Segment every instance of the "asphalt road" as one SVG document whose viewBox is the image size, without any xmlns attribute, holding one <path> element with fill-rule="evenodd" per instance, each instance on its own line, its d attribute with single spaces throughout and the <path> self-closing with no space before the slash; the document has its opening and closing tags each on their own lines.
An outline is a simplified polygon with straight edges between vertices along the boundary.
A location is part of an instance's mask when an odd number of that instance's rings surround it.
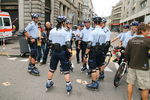
<svg viewBox="0 0 150 100">
<path fill-rule="evenodd" d="M 85 73 L 81 73 L 80 70 L 81 64 L 77 64 L 76 62 L 75 55 L 73 57 L 74 72 L 72 73 L 71 74 L 71 78 L 73 86 L 73 90 L 70 96 L 67 95 L 65 89 L 65 83 L 63 75 L 59 73 L 59 67 L 58 65 L 58 69 L 55 74 L 53 79 L 54 83 L 54 87 L 47 92 L 45 92 L 45 83 L 47 80 L 47 73 L 49 69 L 49 58 L 47 64 L 42 66 L 39 64 L 36 65 L 40 71 L 40 76 L 36 76 L 30 75 L 27 71 L 28 59 L 26 58 L 14 57 L 0 56 L 0 100 L 127 100 L 127 84 L 125 81 L 126 77 L 125 76 L 121 84 L 117 89 L 113 85 L 113 81 L 117 67 L 112 61 L 108 66 L 105 71 L 105 77 L 104 81 L 100 81 L 100 87 L 97 91 L 93 91 L 86 89 L 84 83 L 88 83 L 91 81 L 89 77 Z M 19 51 L 19 45 L 17 41 L 7 45 L 6 50 L 8 47 L 9 54 L 14 54 L 14 52 L 18 53 Z M 139 91 L 135 88 L 133 99 L 134 100 L 140 100 Z M 117 42 L 113 44 L 116 46 Z M 117 35 L 113 35 L 112 37 L 116 36 Z M 15 48 L 15 50 L 13 49 L 11 48 Z"/>
</svg>

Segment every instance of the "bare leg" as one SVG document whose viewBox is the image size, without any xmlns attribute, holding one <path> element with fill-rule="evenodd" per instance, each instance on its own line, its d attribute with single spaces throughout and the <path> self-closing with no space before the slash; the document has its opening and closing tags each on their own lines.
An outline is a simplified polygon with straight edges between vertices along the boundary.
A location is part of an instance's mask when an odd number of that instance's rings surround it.
<svg viewBox="0 0 150 100">
<path fill-rule="evenodd" d="M 49 71 L 48 74 L 48 78 L 50 81 L 53 77 L 54 73 L 53 73 Z"/>
<path fill-rule="evenodd" d="M 66 82 L 70 82 L 70 74 L 66 74 L 64 77 Z"/>
<path fill-rule="evenodd" d="M 132 100 L 133 90 L 133 85 L 132 84 L 128 84 L 128 100 Z"/>
<path fill-rule="evenodd" d="M 142 90 L 141 92 L 142 100 L 148 100 L 149 90 Z"/>
</svg>

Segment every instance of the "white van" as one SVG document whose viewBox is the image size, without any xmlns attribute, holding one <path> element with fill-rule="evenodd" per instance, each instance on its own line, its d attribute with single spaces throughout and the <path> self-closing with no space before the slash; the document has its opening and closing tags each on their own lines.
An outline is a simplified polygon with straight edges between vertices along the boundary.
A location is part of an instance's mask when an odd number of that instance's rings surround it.
<svg viewBox="0 0 150 100">
<path fill-rule="evenodd" d="M 5 38 L 13 37 L 12 36 L 12 24 L 9 13 L 8 12 L 4 12 L 0 11 L 0 39 Z"/>
</svg>

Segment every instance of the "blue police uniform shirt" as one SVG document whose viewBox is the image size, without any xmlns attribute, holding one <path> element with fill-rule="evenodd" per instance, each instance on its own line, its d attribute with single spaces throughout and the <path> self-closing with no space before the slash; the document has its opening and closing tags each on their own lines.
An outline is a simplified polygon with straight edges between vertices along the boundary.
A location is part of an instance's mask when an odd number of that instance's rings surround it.
<svg viewBox="0 0 150 100">
<path fill-rule="evenodd" d="M 106 37 L 106 36 L 102 28 L 98 26 L 96 26 L 94 30 L 90 33 L 88 40 L 89 41 L 93 42 L 92 43 L 92 46 L 95 46 L 97 42 L 101 44 L 100 45 L 104 43 L 105 43 Z"/>
<path fill-rule="evenodd" d="M 110 38 L 111 32 L 108 27 L 104 27 L 103 30 L 106 36 L 106 38 L 105 42 L 110 41 Z"/>
<path fill-rule="evenodd" d="M 124 32 L 120 33 L 118 36 L 117 34 L 117 38 L 121 39 L 122 35 L 126 33 L 127 32 Z"/>
<path fill-rule="evenodd" d="M 121 36 L 122 45 L 125 49 L 127 45 L 129 40 L 135 37 L 136 35 L 135 34 L 131 34 L 131 31 L 129 31 Z"/>
<path fill-rule="evenodd" d="M 67 33 L 68 35 L 69 33 L 70 41 L 72 39 L 72 35 L 73 31 L 70 29 L 65 28 L 65 30 Z"/>
<path fill-rule="evenodd" d="M 82 32 L 80 36 L 81 39 L 82 37 L 82 41 L 87 42 L 88 42 L 88 39 L 90 34 L 93 29 L 92 27 L 88 28 L 85 27 L 82 31 Z"/>
<path fill-rule="evenodd" d="M 81 37 L 82 31 L 82 30 L 77 29 L 74 33 L 76 41 L 77 40 L 81 40 L 80 35 Z"/>
<path fill-rule="evenodd" d="M 37 22 L 36 24 L 33 20 L 31 23 L 29 23 L 25 29 L 31 37 L 37 39 L 38 37 L 38 27 Z"/>
<path fill-rule="evenodd" d="M 59 28 L 59 29 L 54 28 L 50 31 L 49 40 L 51 40 L 53 44 L 56 43 L 58 43 L 62 46 L 66 44 L 66 42 L 71 40 L 70 35 L 66 32 L 65 28 L 61 27 L 63 28 Z"/>
</svg>

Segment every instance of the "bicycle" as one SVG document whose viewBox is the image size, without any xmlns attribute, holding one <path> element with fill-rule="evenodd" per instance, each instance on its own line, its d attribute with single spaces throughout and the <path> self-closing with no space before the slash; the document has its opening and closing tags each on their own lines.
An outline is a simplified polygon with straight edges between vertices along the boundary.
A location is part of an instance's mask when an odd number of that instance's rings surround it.
<svg viewBox="0 0 150 100">
<path fill-rule="evenodd" d="M 120 85 L 125 73 L 127 72 L 127 64 L 125 58 L 123 58 L 116 73 L 114 79 L 114 86 L 117 87 Z M 120 50 L 120 52 L 124 53 L 124 50 Z"/>
</svg>

